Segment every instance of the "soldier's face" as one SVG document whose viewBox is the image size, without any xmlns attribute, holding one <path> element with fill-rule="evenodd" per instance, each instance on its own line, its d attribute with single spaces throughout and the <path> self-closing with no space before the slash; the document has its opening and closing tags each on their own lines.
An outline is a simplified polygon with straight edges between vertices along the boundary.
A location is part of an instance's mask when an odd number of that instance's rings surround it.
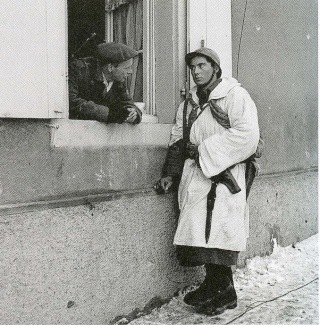
<svg viewBox="0 0 320 325">
<path fill-rule="evenodd" d="M 129 74 L 132 74 L 132 69 L 133 59 L 129 59 L 129 60 L 120 63 L 115 67 L 114 65 L 111 73 L 112 79 L 116 81 L 123 82 L 125 81 Z"/>
<path fill-rule="evenodd" d="M 201 56 L 195 56 L 191 61 L 189 66 L 194 82 L 199 86 L 207 84 L 211 79 L 214 73 L 215 74 L 216 73 L 216 69 L 212 66 L 211 62 L 206 59 L 205 57 Z"/>
</svg>

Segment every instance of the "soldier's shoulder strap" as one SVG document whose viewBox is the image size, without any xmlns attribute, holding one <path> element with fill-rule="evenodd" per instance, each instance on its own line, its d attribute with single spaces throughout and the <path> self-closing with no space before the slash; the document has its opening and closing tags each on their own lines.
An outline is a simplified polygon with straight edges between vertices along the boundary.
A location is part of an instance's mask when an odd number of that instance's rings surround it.
<svg viewBox="0 0 320 325">
<path fill-rule="evenodd" d="M 212 115 L 215 120 L 222 126 L 227 129 L 231 127 L 230 121 L 227 113 L 223 111 L 221 107 L 218 104 L 217 106 L 216 100 L 212 99 L 209 102 L 209 107 Z"/>
<path fill-rule="evenodd" d="M 183 137 L 184 139 L 189 139 L 189 135 L 191 127 L 191 125 L 188 125 L 188 118 L 187 114 L 188 108 L 188 104 L 190 103 L 192 107 L 197 109 L 200 107 L 193 99 L 191 95 L 188 95 L 190 96 L 186 98 L 184 102 L 183 115 Z M 205 109 L 201 109 L 201 111 L 197 116 L 193 122 L 198 119 L 204 110 Z M 189 140 L 185 140 L 187 141 Z"/>
</svg>

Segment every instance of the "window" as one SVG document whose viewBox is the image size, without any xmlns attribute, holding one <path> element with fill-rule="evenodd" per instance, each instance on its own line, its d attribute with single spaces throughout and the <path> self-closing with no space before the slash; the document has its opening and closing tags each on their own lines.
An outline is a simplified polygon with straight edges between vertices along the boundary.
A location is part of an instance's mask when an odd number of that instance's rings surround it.
<svg viewBox="0 0 320 325">
<path fill-rule="evenodd" d="M 153 0 L 68 0 L 68 20 L 69 58 L 91 56 L 96 45 L 104 41 L 109 42 L 120 42 L 128 45 L 133 48 L 139 53 L 133 62 L 133 73 L 128 79 L 128 89 L 132 98 L 136 102 L 145 102 L 146 113 L 155 114 L 155 106 L 153 101 L 154 77 L 153 41 L 152 38 L 153 31 L 152 27 L 153 7 Z"/>
<path fill-rule="evenodd" d="M 199 47 L 203 39 L 205 45 L 214 47 L 224 59 L 222 69 L 225 73 L 231 65 L 231 43 L 230 33 L 231 19 L 230 0 L 96 0 L 63 0 L 59 1 L 39 0 L 28 2 L 21 0 L 1 0 L 0 10 L 6 13 L 0 21 L 0 30 L 2 42 L 0 49 L 0 59 L 3 64 L 0 73 L 0 117 L 35 118 L 68 118 L 67 84 L 68 58 L 90 56 L 95 45 L 104 41 L 121 41 L 128 44 L 140 52 L 134 63 L 134 73 L 129 81 L 129 89 L 135 101 L 144 101 L 147 113 L 155 117 L 161 123 L 173 123 L 176 108 L 183 98 L 183 91 L 186 87 L 187 71 L 184 61 L 185 52 Z M 225 28 L 214 28 L 213 23 Z"/>
<path fill-rule="evenodd" d="M 113 9 L 115 5 L 110 3 L 106 5 L 106 11 L 112 10 L 111 15 L 107 15 L 106 19 L 110 19 L 112 14 L 112 29 L 113 41 L 123 43 L 138 51 L 139 55 L 133 59 L 132 75 L 128 79 L 128 87 L 130 94 L 134 101 L 139 102 L 143 101 L 143 0 L 126 1 L 122 0 L 122 4 Z M 113 0 L 108 2 L 114 2 Z"/>
<path fill-rule="evenodd" d="M 128 80 L 128 87 L 131 96 L 135 102 L 144 102 L 146 105 L 146 113 L 151 114 L 155 114 L 154 93 L 153 94 L 154 84 L 153 29 L 153 4 L 154 0 L 106 0 L 106 40 L 111 41 L 124 43 L 135 49 L 140 54 L 134 59 L 133 66 L 133 74 Z"/>
</svg>

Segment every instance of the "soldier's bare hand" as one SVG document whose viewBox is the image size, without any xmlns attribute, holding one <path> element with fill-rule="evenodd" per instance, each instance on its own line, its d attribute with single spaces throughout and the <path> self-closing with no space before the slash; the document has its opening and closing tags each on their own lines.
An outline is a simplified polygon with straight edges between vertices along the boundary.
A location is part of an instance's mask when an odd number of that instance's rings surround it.
<svg viewBox="0 0 320 325">
<path fill-rule="evenodd" d="M 165 193 L 167 193 L 171 187 L 173 183 L 173 181 L 172 176 L 169 176 L 161 178 L 160 183 L 161 186 Z"/>
<path fill-rule="evenodd" d="M 154 188 L 157 192 L 161 194 L 162 193 L 168 193 L 169 190 L 173 184 L 173 180 L 172 176 L 162 177 L 155 185 Z"/>
</svg>

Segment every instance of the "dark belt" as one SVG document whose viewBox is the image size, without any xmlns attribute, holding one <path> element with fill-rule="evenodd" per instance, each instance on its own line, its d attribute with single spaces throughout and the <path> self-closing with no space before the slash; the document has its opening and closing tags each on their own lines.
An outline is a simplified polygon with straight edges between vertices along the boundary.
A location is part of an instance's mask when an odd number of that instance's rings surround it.
<svg viewBox="0 0 320 325">
<path fill-rule="evenodd" d="M 229 189 L 232 194 L 235 194 L 241 191 L 241 189 L 234 178 L 229 168 L 226 169 L 226 170 L 215 176 L 211 177 L 212 184 L 209 192 L 207 196 L 207 214 L 206 218 L 205 237 L 206 242 L 207 244 L 210 236 L 210 235 L 212 219 L 212 214 L 214 207 L 216 196 L 216 190 L 217 186 L 219 183 L 223 184 Z"/>
<path fill-rule="evenodd" d="M 205 237 L 205 238 L 207 244 L 210 236 L 210 235 L 212 219 L 212 214 L 216 197 L 216 190 L 217 184 L 218 183 L 212 182 L 210 190 L 207 197 L 207 214 L 206 218 Z"/>
</svg>

